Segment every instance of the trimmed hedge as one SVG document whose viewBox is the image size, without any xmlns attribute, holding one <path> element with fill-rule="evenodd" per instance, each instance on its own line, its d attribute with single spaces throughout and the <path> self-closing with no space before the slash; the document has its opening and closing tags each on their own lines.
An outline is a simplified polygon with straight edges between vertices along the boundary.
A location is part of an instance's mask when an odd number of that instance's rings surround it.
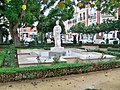
<svg viewBox="0 0 120 90">
<path fill-rule="evenodd" d="M 93 49 L 95 50 L 90 50 L 88 51 L 98 52 L 106 54 L 109 54 L 115 56 L 120 57 L 120 53 L 118 52 L 105 51 L 103 50 L 97 49 Z"/>
<path fill-rule="evenodd" d="M 120 60 L 116 60 L 112 61 L 105 62 L 91 63 L 81 63 L 73 64 L 69 64 L 63 63 L 65 64 L 59 64 L 48 66 L 41 66 L 43 65 L 31 67 L 17 68 L 1 68 L 0 71 L 0 82 L 14 81 L 19 80 L 29 79 L 38 78 L 44 78 L 49 77 L 60 76 L 74 74 L 86 73 L 88 72 L 102 70 L 109 69 L 113 68 L 120 67 Z"/>
<path fill-rule="evenodd" d="M 119 48 L 119 45 L 109 44 L 99 44 L 99 46 L 98 44 L 99 48 L 105 48 L 110 47 L 115 48 Z"/>
<path fill-rule="evenodd" d="M 2 67 L 6 54 L 5 50 L 4 50 L 0 52 L 0 67 Z"/>
<path fill-rule="evenodd" d="M 119 52 L 120 52 L 120 48 L 115 48 L 117 49 L 110 47 L 109 48 L 108 46 L 107 51 Z"/>
</svg>

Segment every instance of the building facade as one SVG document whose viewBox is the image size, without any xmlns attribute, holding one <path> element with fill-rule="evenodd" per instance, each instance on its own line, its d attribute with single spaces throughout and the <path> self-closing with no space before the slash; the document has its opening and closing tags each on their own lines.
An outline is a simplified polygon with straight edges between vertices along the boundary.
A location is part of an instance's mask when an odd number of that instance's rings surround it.
<svg viewBox="0 0 120 90">
<path fill-rule="evenodd" d="M 120 12 L 118 9 L 119 12 L 117 13 L 116 14 L 117 17 L 113 16 L 109 14 L 104 13 L 103 15 L 99 10 L 98 12 L 96 7 L 93 8 L 92 9 L 88 3 L 85 8 L 79 9 L 76 5 L 75 8 L 74 18 L 71 19 L 64 22 L 66 32 L 67 36 L 67 39 L 71 38 L 73 35 L 74 34 L 69 31 L 71 31 L 70 28 L 74 25 L 80 22 L 86 23 L 84 24 L 87 26 L 95 24 L 99 24 L 102 23 L 108 19 L 111 20 L 117 20 L 118 19 L 118 15 Z M 104 33 L 99 33 L 97 34 L 96 34 L 94 38 L 96 41 L 97 42 L 102 39 L 103 39 L 104 36 L 105 38 Z M 112 32 L 115 33 L 117 32 Z"/>
<path fill-rule="evenodd" d="M 37 31 L 36 27 L 35 27 L 31 29 L 31 27 L 21 27 L 19 32 L 20 34 L 20 40 L 25 40 L 27 38 L 33 38 L 37 36 Z"/>
</svg>

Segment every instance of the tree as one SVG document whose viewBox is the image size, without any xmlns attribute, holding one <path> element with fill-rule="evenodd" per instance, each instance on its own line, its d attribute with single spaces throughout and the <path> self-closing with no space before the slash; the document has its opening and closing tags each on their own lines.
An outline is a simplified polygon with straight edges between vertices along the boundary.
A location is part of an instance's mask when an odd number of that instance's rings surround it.
<svg viewBox="0 0 120 90">
<path fill-rule="evenodd" d="M 44 11 L 55 3 L 55 0 L 53 0 L 49 2 L 48 2 L 45 0 L 0 0 L 0 11 L 1 9 L 0 14 L 1 12 L 0 16 L 5 17 L 6 17 L 9 23 L 9 30 L 11 35 L 14 42 L 15 47 L 16 46 L 19 46 L 19 41 L 18 32 L 17 30 L 18 26 L 25 25 L 31 25 L 35 20 L 36 22 L 36 20 L 40 22 L 40 18 L 41 16 L 40 12 L 43 11 Z M 42 7 L 43 5 L 43 9 Z"/>
<path fill-rule="evenodd" d="M 85 23 L 82 23 L 80 22 L 76 24 L 71 27 L 70 30 L 75 33 L 76 33 L 80 34 L 78 36 L 78 42 L 80 38 L 79 38 L 81 33 L 84 34 L 86 34 L 88 30 L 88 29 L 85 25 Z M 75 36 L 74 35 L 74 37 L 75 37 Z"/>
<path fill-rule="evenodd" d="M 15 46 L 18 46 L 19 42 L 18 34 L 17 30 L 20 20 L 21 22 L 24 15 L 26 6 L 26 5 L 28 2 L 28 0 L 21 0 L 23 1 L 19 0 L 1 0 L 1 6 L 0 7 L 2 7 L 0 13 L 1 11 L 1 16 L 4 17 L 6 17 L 9 23 L 9 30 L 12 38 L 14 42 Z"/>
<path fill-rule="evenodd" d="M 72 32 L 77 33 L 84 33 L 84 35 L 87 31 L 87 28 L 84 23 L 80 23 L 82 22 L 78 23 L 77 24 L 72 26 L 70 29 Z"/>
</svg>

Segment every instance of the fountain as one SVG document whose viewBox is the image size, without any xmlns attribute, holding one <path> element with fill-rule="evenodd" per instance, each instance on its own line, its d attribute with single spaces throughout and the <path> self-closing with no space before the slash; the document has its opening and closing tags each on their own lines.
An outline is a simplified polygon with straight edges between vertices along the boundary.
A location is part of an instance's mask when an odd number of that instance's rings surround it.
<svg viewBox="0 0 120 90">
<path fill-rule="evenodd" d="M 33 65 L 44 64 L 44 65 L 47 64 L 47 65 L 53 63 L 54 61 L 55 56 L 60 57 L 59 60 L 60 64 L 62 62 L 69 63 L 69 60 L 66 59 L 77 59 L 75 58 L 79 59 L 78 58 L 83 61 L 86 62 L 92 62 L 90 61 L 94 62 L 93 61 L 97 62 L 102 56 L 103 58 L 103 55 L 101 53 L 93 52 L 86 52 L 82 51 L 79 49 L 72 48 L 66 49 L 63 48 L 65 47 L 61 47 L 61 38 L 60 40 L 61 26 L 59 24 L 59 20 L 56 21 L 56 26 L 54 26 L 53 33 L 55 42 L 55 46 L 53 47 L 51 47 L 49 51 L 44 50 L 40 50 L 36 49 L 32 50 L 28 49 L 30 50 L 18 50 L 18 63 L 20 67 L 29 66 Z M 104 59 L 108 60 L 116 58 L 115 56 L 105 55 L 104 56 L 105 57 Z"/>
</svg>

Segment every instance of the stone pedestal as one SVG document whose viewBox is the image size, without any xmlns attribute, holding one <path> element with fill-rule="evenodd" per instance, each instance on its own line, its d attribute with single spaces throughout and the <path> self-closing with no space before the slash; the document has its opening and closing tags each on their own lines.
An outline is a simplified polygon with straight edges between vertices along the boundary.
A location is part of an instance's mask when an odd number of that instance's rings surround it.
<svg viewBox="0 0 120 90">
<path fill-rule="evenodd" d="M 64 51 L 64 47 L 51 47 L 50 51 L 55 52 L 60 52 Z"/>
<path fill-rule="evenodd" d="M 49 53 L 49 58 L 53 57 L 54 56 L 65 56 L 66 54 L 65 50 L 64 52 L 64 47 L 51 47 L 51 49 Z"/>
</svg>

